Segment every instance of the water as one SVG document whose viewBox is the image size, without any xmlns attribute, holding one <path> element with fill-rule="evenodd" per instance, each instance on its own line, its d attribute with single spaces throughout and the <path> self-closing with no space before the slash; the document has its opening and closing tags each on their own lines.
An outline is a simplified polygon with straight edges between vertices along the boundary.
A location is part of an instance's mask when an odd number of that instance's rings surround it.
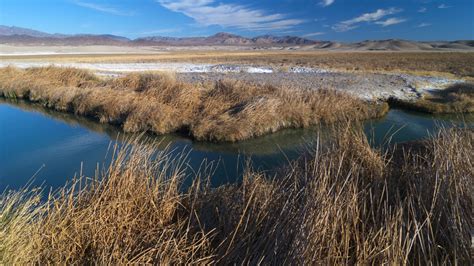
<svg viewBox="0 0 474 266">
<path fill-rule="evenodd" d="M 470 127 L 474 126 L 474 114 L 465 114 L 461 116 L 448 114 L 440 115 L 434 115 L 423 113 L 398 109 L 391 109 L 387 115 L 381 119 L 365 122 L 365 130 L 368 135 L 368 138 L 376 145 L 383 145 L 390 141 L 390 143 L 397 143 L 418 140 L 431 136 L 441 127 L 451 127 L 455 125 L 463 127 L 465 126 Z"/>
<path fill-rule="evenodd" d="M 34 185 L 56 188 L 65 184 L 67 180 L 82 173 L 93 176 L 98 164 L 107 164 L 107 153 L 110 149 L 111 142 L 124 135 L 119 129 L 109 125 L 104 125 L 76 116 L 48 110 L 36 105 L 0 101 L 0 190 L 20 188 L 32 180 Z M 203 160 L 213 163 L 215 174 L 211 184 L 215 186 L 239 180 L 243 166 L 249 159 L 254 168 L 269 172 L 283 165 L 289 160 L 296 158 L 312 139 L 324 132 L 324 129 L 302 129 L 298 130 L 284 130 L 274 134 L 243 142 L 222 144 L 195 142 L 178 135 L 168 135 L 153 138 L 160 143 L 159 147 L 163 148 L 167 147 L 176 154 L 186 151 L 189 164 L 193 169 L 199 169 Z M 449 125 L 460 120 L 449 116 L 432 116 L 392 109 L 387 116 L 382 119 L 367 122 L 365 128 L 374 145 L 382 145 L 390 135 L 392 142 L 402 142 L 423 138 L 434 132 L 438 125 Z M 471 116 L 464 119 L 470 124 L 474 121 Z"/>
</svg>

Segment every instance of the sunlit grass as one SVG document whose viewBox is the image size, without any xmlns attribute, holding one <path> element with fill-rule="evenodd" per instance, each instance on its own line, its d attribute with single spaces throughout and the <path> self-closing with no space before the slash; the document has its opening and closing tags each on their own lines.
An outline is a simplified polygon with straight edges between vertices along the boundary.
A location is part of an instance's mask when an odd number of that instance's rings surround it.
<svg viewBox="0 0 474 266">
<path fill-rule="evenodd" d="M 193 186 L 183 191 L 181 184 L 185 176 L 185 159 L 171 158 L 167 152 L 157 153 L 153 147 L 136 141 L 115 152 L 114 162 L 102 172 L 100 177 L 82 178 L 52 195 L 44 203 L 38 203 L 38 193 L 29 194 L 27 190 L 2 194 L 0 201 L 0 264 L 116 264 L 129 263 L 214 264 L 292 264 L 470 264 L 470 231 L 473 219 L 474 135 L 472 131 L 456 129 L 444 130 L 415 149 L 397 148 L 384 151 L 372 148 L 359 127 L 348 125 L 334 128 L 334 139 L 324 145 L 319 145 L 271 177 L 247 167 L 242 183 L 215 188 L 206 186 L 209 177 L 205 173 L 195 174 Z"/>
<path fill-rule="evenodd" d="M 208 84 L 192 84 L 179 81 L 171 73 L 153 73 L 131 74 L 122 77 L 110 79 L 102 79 L 84 70 L 51 67 L 41 68 L 33 68 L 24 70 L 8 67 L 0 70 L 0 96 L 8 98 L 17 98 L 39 103 L 49 108 L 92 118 L 104 123 L 119 125 L 127 132 L 148 132 L 159 134 L 178 132 L 188 135 L 198 140 L 217 141 L 239 141 L 259 136 L 286 128 L 302 128 L 325 123 L 331 123 L 349 120 L 360 120 L 382 116 L 387 110 L 386 105 L 365 102 L 344 93 L 333 90 L 303 90 L 265 85 L 258 85 L 230 80 L 223 80 Z"/>
</svg>

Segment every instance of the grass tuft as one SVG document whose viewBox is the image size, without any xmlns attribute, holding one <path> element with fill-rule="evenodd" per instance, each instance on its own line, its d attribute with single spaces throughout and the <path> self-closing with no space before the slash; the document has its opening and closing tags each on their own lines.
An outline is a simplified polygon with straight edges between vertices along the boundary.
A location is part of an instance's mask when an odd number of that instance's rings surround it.
<svg viewBox="0 0 474 266">
<path fill-rule="evenodd" d="M 51 67 L 43 68 L 34 68 L 23 70 L 8 67 L 0 70 L 0 96 L 27 100 L 40 103 L 48 108 L 94 118 L 98 121 L 121 126 L 126 132 L 141 132 L 146 131 L 158 134 L 174 132 L 186 132 L 197 140 L 226 141 L 237 141 L 259 136 L 286 128 L 301 128 L 319 124 L 350 120 L 360 120 L 377 117 L 386 112 L 382 105 L 367 103 L 340 92 L 325 90 L 301 90 L 268 86 L 262 86 L 230 80 L 222 80 L 210 85 L 190 84 L 179 81 L 171 74 L 161 73 L 130 74 L 126 76 L 113 79 L 103 80 L 84 70 Z"/>
<path fill-rule="evenodd" d="M 424 148 L 412 149 L 396 147 L 385 152 L 371 147 L 360 128 L 348 125 L 335 128 L 333 139 L 310 150 L 308 154 L 271 177 L 247 167 L 242 183 L 213 188 L 206 186 L 208 177 L 197 174 L 191 187 L 183 192 L 180 184 L 184 177 L 185 161 L 171 158 L 166 152 L 158 152 L 152 147 L 135 142 L 115 152 L 114 161 L 97 177 L 79 179 L 52 195 L 43 203 L 38 202 L 37 194 L 28 194 L 26 190 L 2 195 L 0 199 L 0 264 L 119 264 L 123 263 L 210 264 L 428 264 L 471 264 L 470 249 L 470 230 L 473 226 L 474 134 L 472 130 L 444 129 L 430 139 L 420 143 Z"/>
</svg>

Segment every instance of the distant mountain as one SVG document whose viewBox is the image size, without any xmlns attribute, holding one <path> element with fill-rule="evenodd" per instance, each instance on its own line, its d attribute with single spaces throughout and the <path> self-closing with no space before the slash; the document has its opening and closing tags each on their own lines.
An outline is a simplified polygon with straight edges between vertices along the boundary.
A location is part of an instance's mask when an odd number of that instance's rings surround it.
<svg viewBox="0 0 474 266">
<path fill-rule="evenodd" d="M 251 39 L 254 44 L 275 44 L 294 45 L 309 45 L 318 43 L 319 42 L 295 36 L 278 36 L 268 35 L 264 35 L 262 36 L 258 36 L 254 38 Z"/>
<path fill-rule="evenodd" d="M 8 26 L 0 25 L 0 36 L 24 35 L 26 36 L 43 38 L 44 37 L 56 37 L 67 36 L 65 35 L 55 34 L 51 34 L 43 32 L 30 29 L 12 26 Z"/>
<path fill-rule="evenodd" d="M 474 40 L 458 40 L 460 41 L 448 42 L 432 42 L 430 43 L 432 47 L 440 49 L 456 49 L 461 50 L 459 49 L 465 50 L 474 49 Z"/>
<path fill-rule="evenodd" d="M 428 50 L 433 48 L 429 43 L 425 43 L 410 41 L 394 39 L 390 39 L 388 40 L 379 40 L 375 41 L 371 40 L 368 40 L 350 45 L 351 48 L 358 50 L 380 50 L 382 51 L 387 50 L 392 51 L 415 50 Z"/>
<path fill-rule="evenodd" d="M 68 38 L 76 38 L 81 39 L 79 38 L 86 39 L 92 39 L 96 38 L 97 39 L 112 40 L 120 42 L 126 42 L 130 41 L 130 39 L 122 36 L 120 36 L 108 34 L 95 35 L 91 34 L 78 34 L 76 35 L 68 36 Z"/>
<path fill-rule="evenodd" d="M 196 46 L 199 45 L 231 45 L 233 46 L 250 45 L 308 45 L 317 43 L 317 42 L 299 37 L 291 36 L 287 36 L 281 37 L 268 35 L 252 38 L 248 38 L 233 34 L 223 32 L 207 37 L 189 37 L 183 38 L 161 37 L 160 36 L 139 38 L 132 41 L 134 44 L 145 45 L 179 45 L 183 46 L 192 45 Z"/>
<path fill-rule="evenodd" d="M 137 45 L 154 46 L 165 45 L 188 46 L 226 45 L 231 46 L 258 45 L 308 45 L 317 43 L 308 39 L 294 36 L 276 36 L 268 35 L 252 38 L 248 38 L 229 33 L 221 32 L 211 36 L 205 37 L 186 37 L 182 38 L 155 36 L 139 38 L 132 40 L 124 37 L 112 35 L 105 35 L 81 34 L 73 35 L 51 34 L 30 29 L 11 26 L 0 26 L 0 43 L 7 44 L 47 45 Z"/>
<path fill-rule="evenodd" d="M 251 40 L 240 36 L 228 33 L 218 33 L 208 37 L 187 37 L 183 38 L 167 37 L 156 36 L 152 37 L 145 37 L 136 39 L 131 42 L 139 45 L 172 45 L 185 46 L 208 45 L 247 45 L 252 44 Z"/>
<path fill-rule="evenodd" d="M 246 45 L 253 44 L 251 40 L 247 38 L 229 33 L 221 32 L 214 35 L 204 38 L 209 44 L 233 45 Z"/>
<path fill-rule="evenodd" d="M 51 34 L 30 29 L 11 26 L 0 26 L 0 44 L 41 45 L 102 45 L 125 46 L 245 46 L 258 48 L 273 47 L 279 47 L 283 49 L 316 50 L 336 50 L 379 51 L 420 51 L 465 50 L 474 50 L 474 40 L 422 42 L 394 39 L 382 40 L 369 40 L 353 43 L 346 43 L 327 41 L 317 41 L 295 36 L 281 36 L 265 35 L 249 38 L 225 32 L 221 32 L 211 36 L 205 37 L 185 37 L 181 38 L 156 36 L 144 37 L 131 40 L 125 37 L 107 34 L 100 35 L 88 34 L 65 35 L 63 34 Z"/>
<path fill-rule="evenodd" d="M 373 51 L 425 51 L 448 50 L 474 50 L 473 41 L 452 41 L 424 42 L 410 41 L 406 40 L 392 39 L 386 40 L 368 40 L 356 43 L 341 44 L 337 47 L 333 47 L 333 49 L 342 50 L 350 50 Z"/>
<path fill-rule="evenodd" d="M 130 39 L 120 36 L 106 34 L 102 35 L 84 34 L 69 35 L 63 34 L 51 34 L 30 29 L 12 26 L 6 26 L 0 25 L 0 43 L 9 44 L 45 45 L 122 45 L 130 41 Z"/>
<path fill-rule="evenodd" d="M 0 44 L 9 44 L 32 45 L 66 45 L 64 46 L 72 45 L 76 46 L 87 45 L 114 45 L 121 46 L 126 45 L 130 41 L 124 37 L 109 35 L 76 35 L 61 37 L 36 37 L 25 35 L 14 35 L 4 36 L 0 35 Z"/>
</svg>

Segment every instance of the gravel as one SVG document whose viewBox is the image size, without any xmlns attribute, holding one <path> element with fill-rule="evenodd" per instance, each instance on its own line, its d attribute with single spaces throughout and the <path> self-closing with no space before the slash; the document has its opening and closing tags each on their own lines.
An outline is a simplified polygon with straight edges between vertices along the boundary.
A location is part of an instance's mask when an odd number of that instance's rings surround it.
<svg viewBox="0 0 474 266">
<path fill-rule="evenodd" d="M 333 89 L 346 92 L 365 100 L 386 100 L 391 97 L 403 100 L 414 100 L 420 98 L 424 93 L 428 93 L 433 90 L 442 89 L 452 84 L 464 81 L 460 80 L 452 80 L 441 78 L 425 77 L 402 74 L 383 74 L 332 72 L 301 72 L 295 73 L 281 72 L 264 74 L 250 73 L 179 73 L 178 78 L 186 82 L 201 83 L 225 79 L 230 79 L 241 80 L 258 84 L 267 84 L 277 86 L 283 86 L 296 89 Z"/>
</svg>

